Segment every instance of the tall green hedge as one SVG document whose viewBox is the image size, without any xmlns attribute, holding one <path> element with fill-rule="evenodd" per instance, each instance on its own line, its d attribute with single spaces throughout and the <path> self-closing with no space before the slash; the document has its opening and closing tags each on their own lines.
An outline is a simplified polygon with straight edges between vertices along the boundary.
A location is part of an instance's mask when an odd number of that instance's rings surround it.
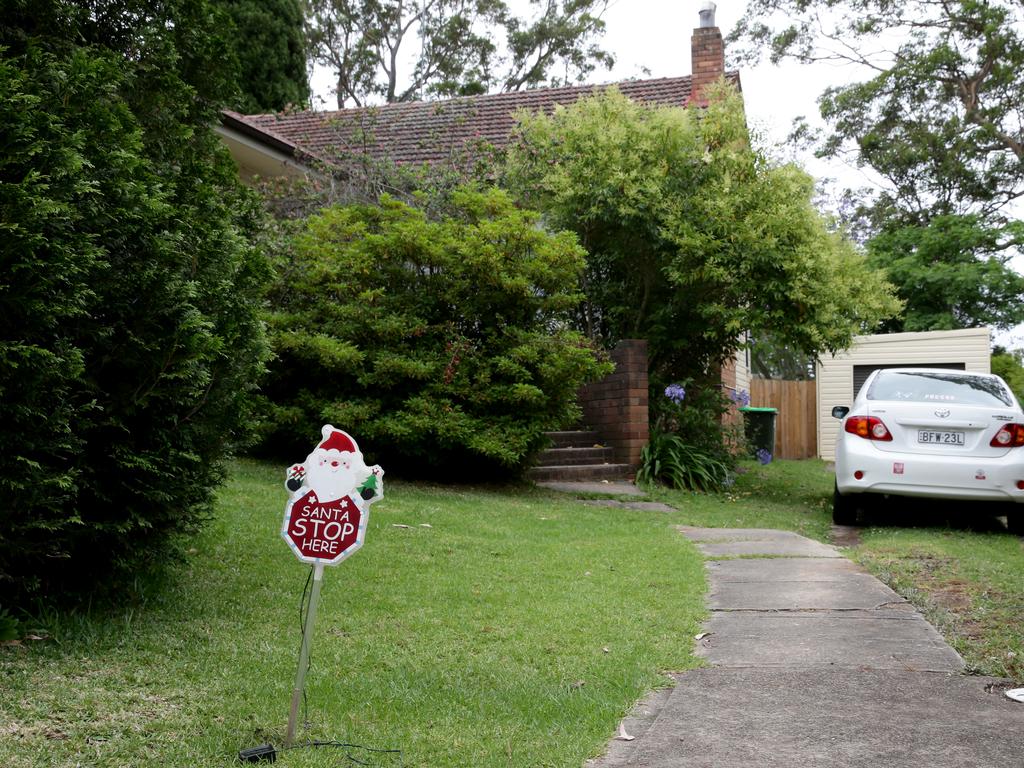
<svg viewBox="0 0 1024 768">
<path fill-rule="evenodd" d="M 455 191 L 444 217 L 433 221 L 422 210 L 385 197 L 378 206 L 334 207 L 310 218 L 296 238 L 272 295 L 271 332 L 276 355 L 265 392 L 273 404 L 264 445 L 280 453 L 303 457 L 325 421 L 356 435 L 361 447 L 389 469 L 409 475 L 477 478 L 516 471 L 543 442 L 542 431 L 566 425 L 579 415 L 575 401 L 578 385 L 610 369 L 566 321 L 581 298 L 576 287 L 584 264 L 582 251 L 570 233 L 549 234 L 540 227 L 538 215 L 517 209 L 503 192 Z"/>
<path fill-rule="evenodd" d="M 305 107 L 310 97 L 307 73 L 307 46 L 304 28 L 304 16 L 299 0 L 213 0 L 213 5 L 223 9 L 230 17 L 234 26 L 232 37 L 239 66 L 239 96 L 233 107 L 246 114 L 280 111 L 290 107 Z"/>
<path fill-rule="evenodd" d="M 98 581 L 157 558 L 169 535 L 195 527 L 208 509 L 226 451 L 244 435 L 252 392 L 268 352 L 258 315 L 269 268 L 252 244 L 261 218 L 211 129 L 223 83 L 212 75 L 220 46 L 205 30 L 214 19 L 202 1 L 126 2 L 91 10 L 68 2 L 7 2 L 0 33 L 0 307 L 0 603 L 92 589 Z"/>
</svg>

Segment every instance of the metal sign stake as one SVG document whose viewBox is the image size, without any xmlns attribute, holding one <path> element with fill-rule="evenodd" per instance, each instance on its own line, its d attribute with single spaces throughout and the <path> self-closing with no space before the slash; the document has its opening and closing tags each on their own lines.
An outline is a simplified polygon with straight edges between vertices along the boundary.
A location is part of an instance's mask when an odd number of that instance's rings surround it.
<svg viewBox="0 0 1024 768">
<path fill-rule="evenodd" d="M 309 651 L 317 610 L 324 569 L 324 564 L 319 562 L 314 565 L 313 580 L 308 607 L 304 624 L 299 662 L 291 704 L 289 721 L 286 735 L 285 746 L 291 746 L 294 741 L 299 709 L 303 695 L 305 678 L 308 665 Z"/>
</svg>

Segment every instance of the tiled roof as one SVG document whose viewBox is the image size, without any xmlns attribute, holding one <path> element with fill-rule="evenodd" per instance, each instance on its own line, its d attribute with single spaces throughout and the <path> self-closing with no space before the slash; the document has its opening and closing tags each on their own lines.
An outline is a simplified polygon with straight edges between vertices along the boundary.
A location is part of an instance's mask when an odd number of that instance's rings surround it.
<svg viewBox="0 0 1024 768">
<path fill-rule="evenodd" d="M 581 97 L 610 87 L 606 85 L 588 85 L 493 94 L 430 102 L 408 102 L 324 112 L 305 111 L 286 114 L 241 115 L 225 112 L 225 122 L 270 146 L 296 156 L 303 154 L 321 158 L 367 155 L 374 158 L 388 157 L 401 164 L 431 163 L 446 159 L 453 153 L 482 141 L 498 146 L 506 145 L 514 125 L 513 114 L 521 109 L 551 112 L 556 105 L 570 105 Z M 625 81 L 613 84 L 625 95 L 637 101 L 686 107 L 691 98 L 691 77 L 683 77 Z M 738 86 L 738 72 L 729 72 L 726 77 Z"/>
</svg>

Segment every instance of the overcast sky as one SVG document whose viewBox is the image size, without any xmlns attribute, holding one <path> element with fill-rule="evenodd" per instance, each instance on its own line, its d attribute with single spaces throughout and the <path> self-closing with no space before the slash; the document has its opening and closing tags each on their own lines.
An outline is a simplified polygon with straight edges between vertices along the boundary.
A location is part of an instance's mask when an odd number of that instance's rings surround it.
<svg viewBox="0 0 1024 768">
<path fill-rule="evenodd" d="M 693 29 L 699 25 L 698 10 L 703 0 L 612 0 L 605 16 L 607 28 L 602 44 L 616 56 L 616 67 L 610 72 L 594 73 L 602 80 L 612 81 L 645 76 L 644 67 L 650 71 L 650 77 L 675 77 L 691 73 L 690 42 Z M 756 68 L 740 67 L 740 73 L 747 113 L 753 124 L 770 130 L 773 136 L 784 139 L 793 117 L 803 114 L 817 115 L 815 97 L 831 80 L 841 76 L 831 67 L 823 67 L 816 73 L 808 67 L 762 65 Z M 724 35 L 728 34 L 739 19 L 745 3 L 734 0 L 723 0 L 717 4 L 716 23 Z"/>
</svg>

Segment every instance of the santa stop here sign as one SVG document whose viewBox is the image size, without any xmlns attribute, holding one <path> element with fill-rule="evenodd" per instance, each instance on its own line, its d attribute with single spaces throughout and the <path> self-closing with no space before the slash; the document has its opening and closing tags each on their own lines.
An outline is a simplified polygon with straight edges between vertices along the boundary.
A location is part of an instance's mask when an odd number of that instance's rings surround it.
<svg viewBox="0 0 1024 768">
<path fill-rule="evenodd" d="M 365 526 L 363 522 L 367 516 L 363 514 L 354 500 L 347 496 L 342 499 L 322 502 L 318 499 L 314 491 L 310 491 L 288 505 L 283 530 L 284 537 L 301 561 L 316 563 L 320 561 L 328 565 L 334 565 L 360 548 L 365 538 Z"/>
<path fill-rule="evenodd" d="M 285 486 L 289 494 L 280 533 L 301 562 L 312 563 L 312 585 L 303 625 L 302 642 L 285 743 L 291 747 L 295 737 L 300 704 L 303 698 L 310 643 L 325 566 L 338 564 L 361 548 L 365 540 L 370 505 L 383 497 L 383 470 L 378 466 L 367 467 L 354 438 L 329 424 L 322 427 L 322 439 L 302 464 L 293 465 L 286 470 Z"/>
<path fill-rule="evenodd" d="M 353 437 L 326 424 L 322 429 L 322 439 L 303 463 L 291 466 L 286 472 L 286 487 L 291 495 L 286 505 L 281 534 L 301 561 L 322 565 L 336 565 L 356 552 L 364 543 L 369 515 L 369 505 L 383 497 L 383 471 L 379 466 L 367 467 Z"/>
</svg>

